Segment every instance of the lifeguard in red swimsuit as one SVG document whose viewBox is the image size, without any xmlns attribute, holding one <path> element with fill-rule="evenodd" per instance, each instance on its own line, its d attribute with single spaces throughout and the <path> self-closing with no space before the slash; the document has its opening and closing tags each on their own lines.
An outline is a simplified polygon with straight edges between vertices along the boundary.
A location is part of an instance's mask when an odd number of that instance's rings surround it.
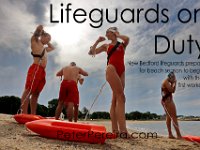
<svg viewBox="0 0 200 150">
<path fill-rule="evenodd" d="M 112 102 L 110 110 L 110 114 L 112 125 L 112 129 L 113 133 L 119 134 L 122 133 L 127 136 L 128 136 L 128 132 L 126 127 L 125 112 L 125 97 L 124 93 L 125 79 L 125 71 L 124 58 L 125 50 L 129 42 L 129 37 L 125 36 L 126 35 L 121 35 L 116 27 L 110 27 L 106 32 L 106 38 L 112 42 L 108 44 L 104 44 L 97 48 L 97 45 L 101 42 L 105 40 L 105 38 L 101 36 L 100 36 L 94 44 L 90 49 L 89 54 L 94 56 L 102 52 L 106 52 L 108 56 L 106 72 L 106 79 L 108 82 L 112 90 Z M 122 40 L 122 42 L 118 44 L 118 39 Z"/>
<path fill-rule="evenodd" d="M 118 75 L 119 75 L 120 78 L 121 76 L 124 72 L 125 71 L 124 58 L 125 51 L 124 46 L 123 44 L 120 44 L 113 53 L 108 62 L 108 64 L 110 64 L 114 66 Z M 112 49 L 114 46 L 115 45 L 110 44 L 108 47 L 107 54 L 109 54 Z"/>
<path fill-rule="evenodd" d="M 168 131 L 168 137 L 171 138 L 175 138 L 172 133 L 171 127 L 171 123 L 173 124 L 176 131 L 177 137 L 179 139 L 183 138 L 182 137 L 179 128 L 177 117 L 176 108 L 175 103 L 174 103 L 172 94 L 175 93 L 176 87 L 176 78 L 174 72 L 170 72 L 167 77 L 163 82 L 161 88 L 162 96 L 161 103 L 166 113 L 166 123 Z"/>
<path fill-rule="evenodd" d="M 25 87 L 24 91 L 21 98 L 21 107 L 22 113 L 28 114 L 28 108 L 29 100 L 30 98 L 30 102 L 31 114 L 36 114 L 37 104 L 38 98 L 46 82 L 45 77 L 46 75 L 45 70 L 47 62 L 47 52 L 54 50 L 54 48 L 52 44 L 50 43 L 51 37 L 49 33 L 44 32 L 43 27 L 42 25 L 39 25 L 36 29 L 32 37 L 31 38 L 31 53 L 33 57 L 33 64 L 29 67 L 26 80 Z M 46 49 L 45 47 L 46 45 Z"/>
<path fill-rule="evenodd" d="M 46 73 L 44 68 L 39 65 L 35 64 L 32 64 L 29 68 L 27 75 L 25 87 L 28 91 L 29 89 L 31 93 L 36 93 L 36 92 L 40 93 L 42 90 L 46 82 L 46 78 L 45 80 Z"/>
<path fill-rule="evenodd" d="M 64 103 L 67 107 L 68 103 L 72 102 L 75 105 L 73 106 L 78 106 L 79 104 L 79 93 L 77 85 L 77 82 L 72 80 L 63 80 L 60 87 L 59 100 L 64 102 Z"/>
<path fill-rule="evenodd" d="M 66 107 L 67 117 L 69 121 L 72 121 L 73 116 L 74 118 L 74 122 L 77 122 L 78 116 L 79 99 L 79 95 L 78 86 L 77 87 L 78 81 L 81 85 L 83 82 L 83 80 L 80 75 L 87 76 L 88 76 L 88 73 L 79 67 L 76 66 L 76 63 L 72 62 L 71 61 L 70 65 L 63 68 L 55 75 L 59 76 L 64 77 L 62 82 L 60 86 L 59 99 L 58 104 L 55 115 L 56 119 L 58 119 L 62 111 L 64 105 Z"/>
</svg>

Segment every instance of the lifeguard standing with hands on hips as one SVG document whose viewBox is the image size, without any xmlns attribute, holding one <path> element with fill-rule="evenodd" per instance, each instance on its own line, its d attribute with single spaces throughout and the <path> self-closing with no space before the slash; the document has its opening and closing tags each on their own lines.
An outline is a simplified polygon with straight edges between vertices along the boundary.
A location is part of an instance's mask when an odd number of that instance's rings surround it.
<svg viewBox="0 0 200 150">
<path fill-rule="evenodd" d="M 107 28 L 106 35 L 107 39 L 111 41 L 111 42 L 107 44 L 103 44 L 99 47 L 97 47 L 99 43 L 105 40 L 107 40 L 102 36 L 101 35 L 90 49 L 89 54 L 94 56 L 102 52 L 106 52 L 107 54 L 106 79 L 110 86 L 112 91 L 112 101 L 110 110 L 110 114 L 112 125 L 112 132 L 117 134 L 121 136 L 123 133 L 127 138 L 128 136 L 128 132 L 126 127 L 125 110 L 125 101 L 126 101 L 124 92 L 125 84 L 125 69 L 124 60 L 125 50 L 127 46 L 129 43 L 129 37 L 125 36 L 126 35 L 121 35 L 116 27 L 112 27 L 108 29 Z M 121 43 L 117 40 L 120 39 L 123 41 Z"/>
<path fill-rule="evenodd" d="M 32 37 L 31 38 L 31 53 L 33 57 L 33 63 L 29 68 L 27 75 L 24 92 L 23 92 L 21 100 L 21 112 L 26 114 L 28 113 L 28 109 L 29 99 L 30 101 L 31 114 L 36 114 L 37 103 L 39 95 L 41 92 L 46 82 L 45 77 L 46 75 L 45 70 L 47 63 L 47 52 L 54 50 L 54 46 L 50 43 L 51 38 L 50 34 L 45 32 L 42 25 L 39 25 L 36 29 Z M 45 47 L 46 45 L 46 49 Z"/>
</svg>

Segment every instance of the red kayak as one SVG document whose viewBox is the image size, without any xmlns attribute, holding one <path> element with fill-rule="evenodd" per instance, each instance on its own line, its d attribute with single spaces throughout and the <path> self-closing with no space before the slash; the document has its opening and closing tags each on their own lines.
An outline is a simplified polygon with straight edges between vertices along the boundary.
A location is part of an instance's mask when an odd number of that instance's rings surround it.
<svg viewBox="0 0 200 150">
<path fill-rule="evenodd" d="M 40 119 L 42 120 L 38 120 L 26 123 L 25 126 L 30 130 L 38 134 L 43 137 L 52 138 L 62 140 L 74 141 L 79 142 L 95 143 L 99 143 L 103 144 L 108 137 L 110 139 L 115 138 L 115 135 L 111 133 L 107 133 L 106 130 L 105 126 L 97 125 L 93 124 L 77 123 L 63 121 L 50 119 Z"/>
<path fill-rule="evenodd" d="M 200 136 L 197 136 L 187 135 L 182 137 L 184 138 L 184 139 L 192 142 L 196 142 L 200 143 Z"/>
<path fill-rule="evenodd" d="M 20 124 L 24 124 L 28 122 L 38 120 L 43 119 L 45 118 L 39 115 L 27 114 L 16 114 L 15 116 L 14 114 L 14 119 Z"/>
</svg>

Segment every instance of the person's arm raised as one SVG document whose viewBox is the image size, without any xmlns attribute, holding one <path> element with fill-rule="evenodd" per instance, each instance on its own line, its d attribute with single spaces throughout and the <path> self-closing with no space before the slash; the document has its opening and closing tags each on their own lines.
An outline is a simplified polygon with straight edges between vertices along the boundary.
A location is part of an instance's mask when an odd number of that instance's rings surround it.
<svg viewBox="0 0 200 150">
<path fill-rule="evenodd" d="M 128 36 L 119 34 L 119 32 L 115 32 L 115 33 L 117 37 L 118 38 L 122 40 L 125 47 L 129 44 L 129 37 Z"/>
<path fill-rule="evenodd" d="M 168 82 L 170 81 L 165 81 L 165 85 L 168 90 L 170 93 L 174 93 L 176 88 L 177 87 L 172 84 Z"/>
<path fill-rule="evenodd" d="M 95 56 L 95 55 L 107 50 L 107 44 L 104 44 L 97 48 L 97 46 L 100 42 L 105 41 L 105 38 L 101 36 L 100 36 L 96 42 L 95 42 L 93 46 L 90 47 L 90 51 L 87 53 L 90 55 Z"/>
<path fill-rule="evenodd" d="M 47 52 L 50 52 L 54 50 L 56 48 L 50 43 L 47 44 L 48 46 L 46 49 Z"/>
<path fill-rule="evenodd" d="M 34 31 L 32 38 L 31 36 L 31 41 L 35 41 L 38 42 L 38 39 L 42 34 L 44 32 L 43 27 L 44 26 L 40 25 L 36 28 L 35 33 Z"/>
</svg>

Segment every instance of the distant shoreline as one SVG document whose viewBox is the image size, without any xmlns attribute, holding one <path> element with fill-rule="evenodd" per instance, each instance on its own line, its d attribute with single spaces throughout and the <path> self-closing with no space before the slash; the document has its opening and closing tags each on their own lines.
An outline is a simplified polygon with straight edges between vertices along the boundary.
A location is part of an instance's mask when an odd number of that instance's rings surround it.
<svg viewBox="0 0 200 150">
<path fill-rule="evenodd" d="M 200 121 L 200 117 L 199 119 L 177 119 L 180 121 Z"/>
<path fill-rule="evenodd" d="M 165 121 L 165 119 L 159 119 L 155 120 L 151 119 L 153 120 L 125 120 L 129 122 L 130 121 L 134 121 L 132 122 L 136 121 L 140 122 L 140 121 L 142 122 L 145 121 L 143 122 L 147 121 L 145 122 L 152 121 L 150 122 L 155 121 L 155 122 L 158 121 Z M 98 121 L 112 121 L 109 119 L 94 119 L 90 120 L 92 119 L 87 119 L 86 121 L 92 121 L 90 122 L 95 121 L 95 122 Z M 200 121 L 200 118 L 196 118 L 198 119 L 178 119 L 178 121 Z M 82 120 L 78 120 L 82 122 L 83 121 L 85 121 L 84 119 L 80 119 Z"/>
</svg>

